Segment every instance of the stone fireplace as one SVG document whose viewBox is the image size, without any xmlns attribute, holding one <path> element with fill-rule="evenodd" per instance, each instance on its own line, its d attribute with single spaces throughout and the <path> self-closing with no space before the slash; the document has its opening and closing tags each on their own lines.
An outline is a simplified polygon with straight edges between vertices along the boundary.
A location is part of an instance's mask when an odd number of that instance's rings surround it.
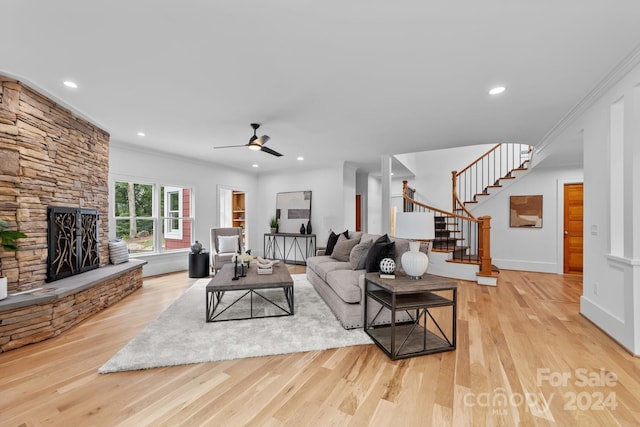
<svg viewBox="0 0 640 427">
<path fill-rule="evenodd" d="M 7 276 L 9 294 L 42 287 L 47 282 L 48 237 L 47 228 L 49 207 L 69 207 L 79 209 L 95 209 L 101 218 L 108 219 L 109 134 L 103 130 L 34 90 L 21 82 L 0 75 L 0 216 L 14 228 L 26 234 L 28 238 L 20 239 L 18 252 L 0 252 L 2 259 L 0 276 Z M 99 221 L 97 248 L 100 266 L 108 265 L 108 221 Z"/>
<path fill-rule="evenodd" d="M 108 196 L 109 134 L 93 124 L 20 82 L 0 75 L 0 217 L 28 237 L 18 240 L 19 248 L 15 253 L 0 250 L 0 275 L 8 278 L 8 298 L 0 300 L 0 353 L 57 336 L 92 315 L 118 301 L 142 286 L 142 267 L 146 262 L 135 259 L 119 265 L 109 265 L 108 238 Z M 48 230 L 50 214 L 54 225 L 52 234 Z"/>
<path fill-rule="evenodd" d="M 48 248 L 47 271 L 47 281 L 50 282 L 97 268 L 99 267 L 98 222 L 98 211 L 94 209 L 86 209 L 62 207 L 48 207 Z"/>
</svg>

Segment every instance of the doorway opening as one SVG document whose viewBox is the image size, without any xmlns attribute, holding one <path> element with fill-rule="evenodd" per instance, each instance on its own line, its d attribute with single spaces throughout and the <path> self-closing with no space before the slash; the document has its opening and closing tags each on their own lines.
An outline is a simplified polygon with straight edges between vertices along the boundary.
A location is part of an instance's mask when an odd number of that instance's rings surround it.
<svg viewBox="0 0 640 427">
<path fill-rule="evenodd" d="M 246 204 L 247 194 L 244 190 L 234 189 L 230 187 L 225 187 L 219 186 L 219 218 L 218 225 L 221 227 L 238 227 L 242 228 L 242 245 L 246 250 L 246 244 L 248 236 L 247 222 L 246 220 L 247 206 Z"/>
</svg>

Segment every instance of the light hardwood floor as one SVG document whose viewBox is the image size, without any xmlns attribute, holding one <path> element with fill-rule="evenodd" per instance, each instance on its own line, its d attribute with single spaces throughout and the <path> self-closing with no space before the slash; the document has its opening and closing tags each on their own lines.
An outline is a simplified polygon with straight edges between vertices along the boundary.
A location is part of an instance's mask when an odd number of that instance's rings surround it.
<svg viewBox="0 0 640 427">
<path fill-rule="evenodd" d="M 458 350 L 392 362 L 375 345 L 102 375 L 96 370 L 193 283 L 184 272 L 147 279 L 142 289 L 55 339 L 0 354 L 0 426 L 71 426 L 154 425 L 260 426 L 299 425 L 338 426 L 405 426 L 528 425 L 587 426 L 640 425 L 640 362 L 578 313 L 582 277 L 508 271 L 502 271 L 498 287 L 485 287 L 467 282 L 459 282 Z"/>
</svg>

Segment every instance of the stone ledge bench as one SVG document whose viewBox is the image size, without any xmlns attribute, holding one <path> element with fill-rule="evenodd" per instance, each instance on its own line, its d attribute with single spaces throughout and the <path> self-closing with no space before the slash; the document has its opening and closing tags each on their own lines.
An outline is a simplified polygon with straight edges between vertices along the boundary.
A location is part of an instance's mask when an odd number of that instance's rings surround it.
<svg viewBox="0 0 640 427">
<path fill-rule="evenodd" d="M 54 337 L 92 315 L 115 303 L 141 287 L 143 282 L 142 269 L 147 261 L 131 258 L 128 262 L 116 265 L 108 265 L 50 283 L 46 283 L 39 289 L 17 295 L 10 295 L 5 299 L 0 301 L 0 353 Z"/>
</svg>

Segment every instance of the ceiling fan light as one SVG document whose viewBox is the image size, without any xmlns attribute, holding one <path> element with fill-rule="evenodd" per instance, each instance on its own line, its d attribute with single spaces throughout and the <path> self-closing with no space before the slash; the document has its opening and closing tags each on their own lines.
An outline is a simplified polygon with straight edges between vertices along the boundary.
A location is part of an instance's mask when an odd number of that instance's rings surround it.
<svg viewBox="0 0 640 427">
<path fill-rule="evenodd" d="M 261 150 L 261 146 L 258 144 L 254 143 L 250 143 L 248 146 L 249 149 L 252 150 L 257 151 Z"/>
</svg>

